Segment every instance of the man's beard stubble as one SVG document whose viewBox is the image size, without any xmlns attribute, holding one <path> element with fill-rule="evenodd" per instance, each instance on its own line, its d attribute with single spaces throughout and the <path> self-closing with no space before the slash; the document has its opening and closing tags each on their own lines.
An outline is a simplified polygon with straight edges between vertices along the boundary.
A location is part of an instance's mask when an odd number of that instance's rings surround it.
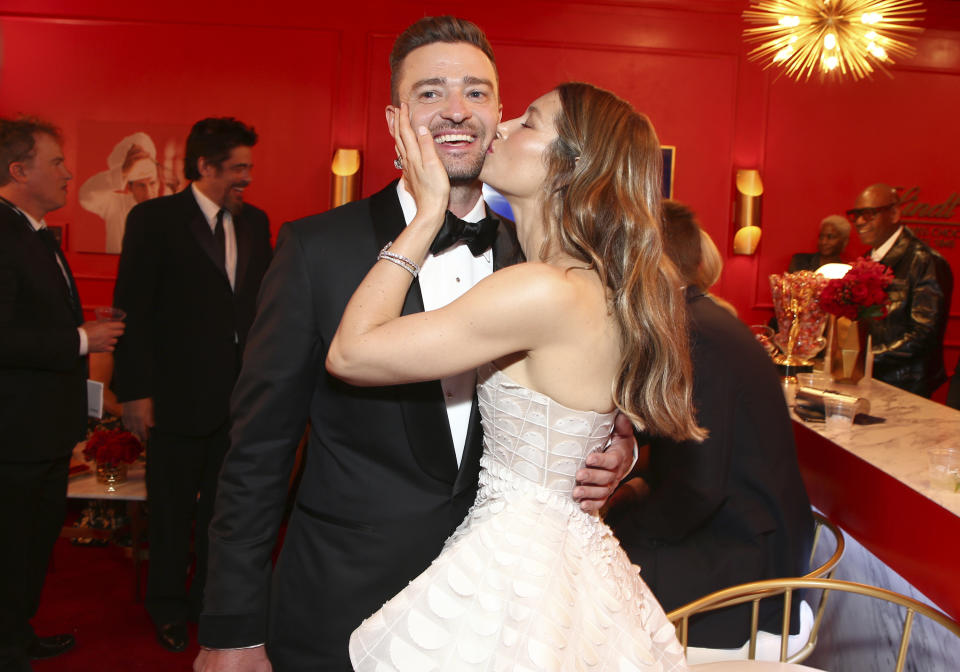
<svg viewBox="0 0 960 672">
<path fill-rule="evenodd" d="M 452 187 L 471 185 L 478 180 L 482 169 L 485 157 L 485 152 L 465 165 L 461 163 L 453 166 L 445 166 Z"/>
</svg>

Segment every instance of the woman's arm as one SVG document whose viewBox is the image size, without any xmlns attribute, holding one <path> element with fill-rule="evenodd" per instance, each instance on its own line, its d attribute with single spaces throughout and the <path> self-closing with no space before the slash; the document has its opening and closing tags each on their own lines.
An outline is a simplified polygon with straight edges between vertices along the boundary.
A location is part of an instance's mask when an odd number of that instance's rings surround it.
<svg viewBox="0 0 960 672">
<path fill-rule="evenodd" d="M 351 299 L 328 353 L 327 368 L 332 374 L 354 385 L 384 385 L 436 379 L 462 372 L 510 354 L 529 351 L 545 341 L 555 329 L 551 315 L 556 314 L 558 301 L 562 301 L 558 272 L 543 264 L 521 264 L 502 269 L 485 279 L 461 297 L 442 309 L 399 317 L 408 281 L 400 295 L 385 288 L 381 291 L 379 284 L 402 283 L 405 272 L 392 264 L 378 263 Z"/>
<path fill-rule="evenodd" d="M 355 292 L 347 306 L 328 353 L 327 369 L 334 375 L 354 385 L 384 385 L 436 379 L 461 372 L 509 354 L 530 349 L 544 330 L 544 305 L 557 301 L 550 293 L 553 275 L 542 264 L 515 266 L 493 274 L 456 301 L 440 310 L 399 317 L 414 274 L 388 259 L 377 261 Z M 420 266 L 425 259 L 430 245 L 443 222 L 449 197 L 449 178 L 435 150 L 432 137 L 423 126 L 414 135 L 405 104 L 394 118 L 394 136 L 403 165 L 405 185 L 417 201 L 417 214 L 388 250 Z"/>
</svg>

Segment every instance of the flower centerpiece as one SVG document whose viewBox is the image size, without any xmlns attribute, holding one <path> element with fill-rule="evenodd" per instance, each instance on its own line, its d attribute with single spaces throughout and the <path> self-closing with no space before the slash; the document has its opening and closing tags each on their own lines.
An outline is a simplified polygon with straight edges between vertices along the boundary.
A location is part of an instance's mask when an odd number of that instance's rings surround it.
<svg viewBox="0 0 960 672">
<path fill-rule="evenodd" d="M 820 308 L 831 315 L 830 371 L 836 382 L 857 383 L 864 376 L 866 354 L 869 349 L 867 320 L 886 317 L 888 297 L 886 289 L 894 279 L 892 271 L 886 265 L 859 257 L 843 277 L 829 280 L 819 294 Z"/>
<path fill-rule="evenodd" d="M 98 481 L 109 485 L 108 491 L 115 491 L 114 485 L 126 481 L 127 465 L 133 463 L 143 451 L 142 445 L 138 438 L 128 431 L 118 429 L 99 429 L 91 433 L 82 452 L 86 461 L 94 461 L 96 465 L 96 475 Z"/>
<path fill-rule="evenodd" d="M 886 289 L 894 278 L 892 271 L 886 265 L 863 258 L 859 258 L 842 278 L 829 280 L 821 291 L 819 300 L 821 308 L 828 313 L 854 320 L 879 319 L 886 316 L 886 305 L 888 298 Z"/>
</svg>

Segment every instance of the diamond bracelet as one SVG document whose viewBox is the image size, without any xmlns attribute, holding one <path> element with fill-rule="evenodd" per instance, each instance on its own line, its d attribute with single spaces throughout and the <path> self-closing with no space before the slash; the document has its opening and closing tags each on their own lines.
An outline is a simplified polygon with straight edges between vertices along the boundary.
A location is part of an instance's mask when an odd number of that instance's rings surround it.
<svg viewBox="0 0 960 672">
<path fill-rule="evenodd" d="M 392 244 L 392 241 L 387 243 L 377 256 L 378 260 L 387 260 L 403 268 L 411 274 L 415 279 L 420 271 L 420 266 L 407 257 L 388 251 Z"/>
</svg>

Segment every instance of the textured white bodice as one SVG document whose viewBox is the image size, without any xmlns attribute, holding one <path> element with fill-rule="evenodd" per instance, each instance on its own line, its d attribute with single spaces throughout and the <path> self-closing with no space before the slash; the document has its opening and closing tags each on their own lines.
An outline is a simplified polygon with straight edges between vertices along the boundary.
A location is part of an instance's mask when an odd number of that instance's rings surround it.
<svg viewBox="0 0 960 672">
<path fill-rule="evenodd" d="M 596 516 L 583 512 L 572 497 L 576 474 L 589 453 L 606 447 L 616 414 L 572 410 L 537 392 L 523 387 L 489 364 L 479 370 L 478 394 L 484 434 L 479 493 L 465 520 L 449 539 L 435 562 L 355 630 L 350 639 L 350 659 L 358 672 L 580 672 L 584 671 L 667 672 L 687 669 L 674 629 L 607 526 Z"/>
<path fill-rule="evenodd" d="M 589 453 L 602 450 L 607 447 L 616 412 L 602 413 L 569 409 L 543 394 L 521 386 L 490 363 L 479 370 L 478 397 L 484 435 L 484 454 L 481 464 L 487 474 L 484 484 L 492 484 L 498 479 L 522 488 L 532 485 L 553 494 L 571 496 L 577 470 L 582 467 Z"/>
</svg>

